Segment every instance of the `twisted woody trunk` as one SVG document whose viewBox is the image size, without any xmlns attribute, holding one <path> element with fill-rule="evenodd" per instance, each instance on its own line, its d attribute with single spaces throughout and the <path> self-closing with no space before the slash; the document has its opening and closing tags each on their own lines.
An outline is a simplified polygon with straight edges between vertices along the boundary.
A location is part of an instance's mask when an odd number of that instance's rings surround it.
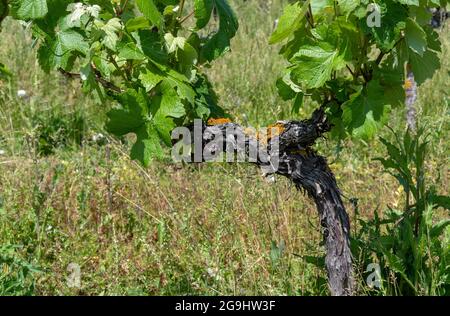
<svg viewBox="0 0 450 316">
<path fill-rule="evenodd" d="M 277 123 L 279 130 L 278 134 L 270 138 L 268 143 L 256 142 L 254 137 L 248 135 L 245 129 L 238 125 L 230 122 L 209 126 L 203 124 L 202 143 L 202 149 L 208 149 L 208 144 L 219 135 L 226 141 L 223 150 L 231 147 L 234 151 L 249 157 L 251 152 L 262 149 L 269 156 L 259 155 L 257 159 L 251 162 L 259 166 L 265 174 L 278 174 L 289 178 L 295 185 L 297 189 L 304 190 L 313 199 L 316 204 L 326 248 L 326 256 L 325 260 L 328 277 L 328 283 L 331 294 L 335 296 L 353 295 L 352 262 L 349 240 L 350 227 L 348 215 L 341 199 L 341 195 L 334 176 L 327 163 L 325 158 L 316 154 L 311 148 L 315 141 L 331 128 L 322 110 L 317 110 L 310 119 L 302 121 L 285 121 Z M 230 137 L 230 129 L 237 135 L 246 135 L 244 143 L 235 137 Z M 275 156 L 278 160 L 277 166 L 274 168 L 273 160 Z M 275 149 L 274 144 L 278 144 Z"/>
</svg>

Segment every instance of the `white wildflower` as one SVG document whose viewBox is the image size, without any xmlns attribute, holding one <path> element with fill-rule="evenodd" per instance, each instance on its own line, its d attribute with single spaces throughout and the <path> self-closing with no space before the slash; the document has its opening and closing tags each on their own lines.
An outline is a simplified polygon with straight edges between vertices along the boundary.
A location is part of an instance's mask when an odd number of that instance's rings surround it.
<svg viewBox="0 0 450 316">
<path fill-rule="evenodd" d="M 88 77 L 87 76 L 85 73 L 80 73 L 80 78 L 82 81 L 86 81 Z"/>
<path fill-rule="evenodd" d="M 27 91 L 22 89 L 21 89 L 17 91 L 17 96 L 20 98 L 25 98 L 27 95 Z"/>
<path fill-rule="evenodd" d="M 5 155 L 6 154 L 5 150 L 0 149 L 0 156 Z"/>
<path fill-rule="evenodd" d="M 220 280 L 222 279 L 220 275 L 219 274 L 219 269 L 217 268 L 212 268 L 208 267 L 206 271 L 209 277 L 216 280 Z"/>
<path fill-rule="evenodd" d="M 101 133 L 97 133 L 99 134 L 96 134 L 92 136 L 92 140 L 95 142 L 101 141 L 105 139 L 105 136 Z"/>
<path fill-rule="evenodd" d="M 215 278 L 217 274 L 217 270 L 216 269 L 208 268 L 207 269 L 207 273 L 210 277 Z"/>
<path fill-rule="evenodd" d="M 276 29 L 278 27 L 279 21 L 278 19 L 275 19 L 273 25 L 273 29 Z"/>
</svg>

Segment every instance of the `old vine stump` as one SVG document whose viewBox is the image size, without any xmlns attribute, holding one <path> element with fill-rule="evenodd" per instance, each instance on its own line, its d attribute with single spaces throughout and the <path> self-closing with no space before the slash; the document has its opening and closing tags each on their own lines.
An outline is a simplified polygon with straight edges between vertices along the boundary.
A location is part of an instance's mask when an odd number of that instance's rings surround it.
<svg viewBox="0 0 450 316">
<path fill-rule="evenodd" d="M 334 176 L 327 163 L 325 158 L 315 153 L 311 148 L 315 141 L 331 128 L 322 110 L 316 110 L 310 119 L 301 121 L 285 121 L 279 122 L 274 126 L 278 132 L 271 135 L 270 130 L 265 142 L 260 141 L 257 136 L 248 134 L 245 129 L 237 124 L 224 120 L 214 120 L 208 124 L 203 124 L 201 136 L 201 150 L 218 151 L 225 151 L 231 147 L 235 152 L 248 156 L 251 151 L 263 148 L 269 157 L 259 157 L 255 160 L 250 162 L 259 166 L 265 174 L 277 174 L 287 177 L 295 184 L 296 188 L 304 191 L 315 201 L 319 215 L 326 248 L 326 256 L 325 260 L 328 277 L 328 283 L 331 294 L 335 296 L 353 295 L 352 262 L 349 240 L 350 229 L 349 218 L 341 199 L 341 195 Z M 219 136 L 223 137 L 224 148 L 219 148 L 210 145 L 211 141 Z M 237 141 L 237 137 L 230 137 L 230 131 L 234 131 L 234 135 L 246 135 L 244 143 Z M 277 165 L 275 169 L 272 159 L 277 156 Z M 277 148 L 272 148 L 273 144 L 277 144 Z"/>
</svg>

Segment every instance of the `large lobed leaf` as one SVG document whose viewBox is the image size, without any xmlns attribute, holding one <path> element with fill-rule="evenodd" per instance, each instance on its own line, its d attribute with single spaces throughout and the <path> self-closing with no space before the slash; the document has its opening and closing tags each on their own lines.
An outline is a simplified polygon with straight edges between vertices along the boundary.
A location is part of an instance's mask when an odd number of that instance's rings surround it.
<svg viewBox="0 0 450 316">
<path fill-rule="evenodd" d="M 291 76 L 295 82 L 302 83 L 306 88 L 310 89 L 322 87 L 326 81 L 330 79 L 333 70 L 341 69 L 345 65 L 343 62 L 343 56 L 338 52 L 340 51 L 327 43 L 321 43 L 320 46 L 313 46 L 307 45 L 300 48 L 290 61 L 293 65 L 291 68 Z"/>
<path fill-rule="evenodd" d="M 195 15 L 197 19 L 197 28 L 204 27 L 209 21 L 213 10 L 216 9 L 219 19 L 219 27 L 217 31 L 208 37 L 201 49 L 201 57 L 205 60 L 210 62 L 211 61 L 218 58 L 230 49 L 230 41 L 235 35 L 238 28 L 238 21 L 232 9 L 226 0 L 195 0 Z"/>
<path fill-rule="evenodd" d="M 15 6 L 18 7 L 16 13 L 18 18 L 23 20 L 38 19 L 43 18 L 48 12 L 47 0 L 20 0 L 15 3 Z"/>
<path fill-rule="evenodd" d="M 343 112 L 343 121 L 347 128 L 350 134 L 356 137 L 367 138 L 373 137 L 379 128 L 385 123 L 389 107 L 386 103 L 383 97 L 383 90 L 378 81 L 372 81 L 360 91 L 352 95 L 348 101 L 342 104 Z"/>
<path fill-rule="evenodd" d="M 269 42 L 271 44 L 277 43 L 282 41 L 292 35 L 300 26 L 308 10 L 308 7 L 310 3 L 310 0 L 307 0 L 302 6 L 299 1 L 288 5 L 284 8 L 283 14 L 279 19 L 277 27 L 270 37 Z"/>
</svg>

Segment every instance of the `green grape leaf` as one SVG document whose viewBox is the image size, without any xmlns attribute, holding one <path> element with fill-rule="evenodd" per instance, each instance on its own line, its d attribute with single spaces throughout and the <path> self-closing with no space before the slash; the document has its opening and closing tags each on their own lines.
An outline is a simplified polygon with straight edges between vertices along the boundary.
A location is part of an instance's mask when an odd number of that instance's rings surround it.
<svg viewBox="0 0 450 316">
<path fill-rule="evenodd" d="M 144 166 L 148 166 L 153 158 L 163 158 L 163 151 L 161 146 L 160 139 L 158 132 L 156 128 L 153 124 L 148 123 L 143 125 L 136 130 L 136 134 L 137 138 L 135 143 L 132 147 L 131 152 L 131 159 L 140 161 Z"/>
<path fill-rule="evenodd" d="M 210 19 L 214 4 L 214 0 L 195 0 L 194 4 L 195 12 L 196 23 L 196 27 L 198 30 L 204 28 L 208 23 Z"/>
<path fill-rule="evenodd" d="M 158 113 L 163 116 L 166 117 L 170 116 L 171 117 L 179 118 L 185 115 L 185 110 L 183 105 L 177 92 L 172 85 L 167 79 L 162 81 L 160 85 L 160 89 L 161 95 L 155 98 L 151 108 L 152 113 Z"/>
<path fill-rule="evenodd" d="M 186 42 L 183 48 L 183 49 L 177 51 L 177 59 L 179 63 L 179 68 L 180 72 L 184 74 L 189 78 L 193 78 L 196 74 L 196 70 L 193 70 L 193 66 L 197 63 L 198 59 L 198 55 L 196 50 L 188 43 Z"/>
<path fill-rule="evenodd" d="M 343 122 L 346 126 L 349 133 L 356 137 L 366 138 L 370 138 L 374 136 L 376 132 L 385 122 L 389 108 L 385 103 L 383 96 L 383 89 L 377 80 L 372 80 L 367 86 L 351 96 L 349 100 L 342 104 L 343 114 Z"/>
<path fill-rule="evenodd" d="M 78 52 L 87 56 L 90 47 L 81 34 L 73 30 L 66 30 L 57 32 L 56 32 L 55 36 L 50 43 L 42 43 L 38 51 L 38 57 L 41 67 L 47 72 L 54 68 L 58 68 L 60 67 L 64 69 L 70 68 L 71 63 L 73 63 L 73 57 L 72 52 Z"/>
<path fill-rule="evenodd" d="M 131 34 L 136 41 L 138 46 L 146 56 L 156 63 L 165 64 L 168 62 L 169 57 L 163 44 L 158 34 L 149 30 L 142 29 Z"/>
<path fill-rule="evenodd" d="M 437 7 L 441 6 L 442 3 L 445 6 L 447 4 L 448 0 L 430 0 L 429 5 L 431 4 L 435 4 L 433 5 Z"/>
<path fill-rule="evenodd" d="M 18 5 L 17 13 L 17 17 L 20 19 L 24 20 L 35 19 L 43 18 L 48 12 L 47 1 L 45 0 L 20 0 L 19 2 L 14 5 Z"/>
<path fill-rule="evenodd" d="M 105 128 L 111 133 L 120 136 L 133 132 L 136 132 L 147 121 L 148 113 L 149 115 L 146 93 L 142 90 L 138 91 L 131 89 L 115 97 L 121 107 L 112 109 L 107 113 L 108 121 Z"/>
<path fill-rule="evenodd" d="M 276 83 L 276 88 L 277 86 L 278 93 L 284 101 L 290 100 L 294 98 L 297 94 L 297 93 L 301 92 L 301 87 L 291 81 L 290 72 L 287 72 L 283 77 L 278 79 Z"/>
<path fill-rule="evenodd" d="M 403 76 L 401 72 L 384 69 L 374 73 L 374 79 L 378 79 L 383 89 L 383 97 L 386 103 L 394 107 L 404 104 L 405 98 L 405 91 L 403 85 Z"/>
<path fill-rule="evenodd" d="M 219 19 L 219 27 L 216 33 L 208 37 L 205 44 L 201 47 L 201 55 L 203 59 L 209 62 L 219 57 L 225 53 L 230 50 L 230 41 L 235 35 L 238 28 L 238 21 L 233 11 L 229 5 L 226 0 L 211 0 L 218 13 Z"/>
<path fill-rule="evenodd" d="M 429 24 L 431 20 L 432 16 L 432 14 L 428 9 L 426 6 L 420 6 L 418 7 L 410 7 L 409 9 L 411 13 L 411 15 L 420 26 L 424 26 Z"/>
<path fill-rule="evenodd" d="M 413 52 L 410 52 L 409 59 L 416 83 L 419 85 L 426 81 L 427 79 L 432 78 L 434 74 L 440 67 L 440 61 L 439 57 L 436 52 L 429 49 L 427 49 L 422 56 Z"/>
<path fill-rule="evenodd" d="M 398 2 L 402 4 L 407 5 L 419 6 L 419 0 L 395 0 Z"/>
<path fill-rule="evenodd" d="M 310 89 L 314 88 L 318 88 L 324 85 L 326 81 L 330 79 L 332 71 L 335 70 L 340 69 L 345 66 L 341 55 L 339 55 L 339 51 L 327 43 L 321 43 L 321 46 L 313 46 L 307 45 L 300 48 L 300 49 L 293 57 L 290 61 L 293 65 L 291 69 L 291 77 L 294 82 L 298 82 L 304 84 L 306 88 Z"/>
<path fill-rule="evenodd" d="M 61 21 L 64 20 L 68 13 L 66 9 L 71 0 L 47 0 L 47 6 L 52 9 L 45 15 L 45 19 L 40 19 L 34 20 L 32 26 L 32 30 L 35 36 L 42 39 L 43 38 L 48 35 L 53 36 L 58 29 L 61 30 L 63 29 L 58 25 L 64 22 Z M 35 32 L 38 28 L 39 35 L 37 36 Z"/>
<path fill-rule="evenodd" d="M 277 27 L 270 37 L 269 42 L 271 44 L 277 43 L 282 41 L 292 35 L 299 27 L 304 18 L 311 0 L 307 0 L 302 6 L 299 1 L 288 5 L 284 9 L 283 14 L 280 18 Z"/>
<path fill-rule="evenodd" d="M 290 86 L 284 82 L 283 78 L 279 78 L 276 83 L 276 86 L 278 90 L 278 93 L 284 101 L 290 100 L 294 98 L 296 95 L 296 93 L 292 90 Z"/>
<path fill-rule="evenodd" d="M 420 55 L 409 48 L 404 40 L 390 55 L 386 60 L 386 63 L 391 63 L 390 67 L 399 73 L 402 73 L 405 77 L 403 65 L 408 62 L 414 75 L 414 78 L 417 84 L 420 85 L 433 76 L 436 70 L 440 68 L 440 60 L 436 51 L 432 50 L 428 47 L 421 57 Z M 438 44 L 430 41 L 431 46 L 438 49 L 440 48 Z"/>
<path fill-rule="evenodd" d="M 293 103 L 292 111 L 290 111 L 294 114 L 298 114 L 300 109 L 303 104 L 304 97 L 304 93 L 300 92 L 298 92 L 294 100 L 294 105 Z"/>
<path fill-rule="evenodd" d="M 338 2 L 338 6 L 342 12 L 343 13 L 347 16 L 352 12 L 361 4 L 361 0 L 341 0 L 339 1 Z"/>
<path fill-rule="evenodd" d="M 170 33 L 166 33 L 164 36 L 164 38 L 166 43 L 166 47 L 169 54 L 174 52 L 178 50 L 179 49 L 183 49 L 186 41 L 187 40 L 183 37 L 175 37 Z"/>
<path fill-rule="evenodd" d="M 165 77 L 163 73 L 158 69 L 155 67 L 149 67 L 144 70 L 140 73 L 138 78 L 141 82 L 141 84 L 145 87 L 146 91 L 150 91 L 151 90 L 159 84 Z"/>
<path fill-rule="evenodd" d="M 295 53 L 297 53 L 300 48 L 305 45 L 316 45 L 316 42 L 308 36 L 310 32 L 307 28 L 305 24 L 301 24 L 299 28 L 293 33 L 293 37 L 280 49 L 280 53 L 288 60 L 292 58 Z"/>
<path fill-rule="evenodd" d="M 105 35 L 102 42 L 105 46 L 114 51 L 116 50 L 116 45 L 119 39 L 119 35 L 118 34 L 122 28 L 123 26 L 120 19 L 118 18 L 111 18 L 101 29 L 104 31 Z"/>
<path fill-rule="evenodd" d="M 160 139 L 163 139 L 166 143 L 170 142 L 170 131 L 175 126 L 170 118 L 165 119 L 164 113 L 158 111 L 153 115 L 149 110 L 148 97 L 143 89 L 138 91 L 131 89 L 115 97 L 121 106 L 113 109 L 107 113 L 108 121 L 105 128 L 111 133 L 120 136 L 130 133 L 135 133 L 137 138 L 131 150 L 131 159 L 140 161 L 146 167 L 153 158 L 161 158 L 163 154 Z"/>
<path fill-rule="evenodd" d="M 143 89 L 136 90 L 130 89 L 123 93 L 114 97 L 120 106 L 111 110 L 107 113 L 108 121 L 105 128 L 111 133 L 120 136 L 130 133 L 136 133 L 137 139 L 131 150 L 131 158 L 139 161 L 146 167 L 153 158 L 162 158 L 162 150 L 160 140 L 163 140 L 167 145 L 171 145 L 171 137 L 170 133 L 175 126 L 173 118 L 178 118 L 185 115 L 185 110 L 183 105 L 175 90 L 171 85 L 165 78 L 159 85 L 159 94 L 151 99 L 151 105 L 148 104 L 148 96 Z"/>
<path fill-rule="evenodd" d="M 319 16 L 323 14 L 325 12 L 333 12 L 333 8 L 335 1 L 336 0 L 312 0 L 311 3 L 312 12 L 313 16 Z"/>
<path fill-rule="evenodd" d="M 146 55 L 132 42 L 131 42 L 126 43 L 122 42 L 117 45 L 118 55 L 119 59 L 130 60 L 144 60 L 146 59 Z"/>
<path fill-rule="evenodd" d="M 194 103 L 195 93 L 194 89 L 192 87 L 189 83 L 189 79 L 184 75 L 174 70 L 169 68 L 169 69 L 166 68 L 167 77 L 167 81 L 175 88 L 176 87 L 177 92 L 180 98 L 187 100 L 190 103 Z"/>
<path fill-rule="evenodd" d="M 381 19 L 380 27 L 369 27 L 365 19 L 362 19 L 360 23 L 363 30 L 365 30 L 366 34 L 370 34 L 381 51 L 386 52 L 390 51 L 401 37 L 401 32 L 405 27 L 405 22 L 408 16 L 408 10 L 403 6 L 399 5 L 391 0 L 387 0 L 379 4 Z"/>
<path fill-rule="evenodd" d="M 153 119 L 153 123 L 160 137 L 168 147 L 172 145 L 171 133 L 172 131 L 176 126 L 172 118 L 164 116 L 164 115 L 158 112 L 154 117 Z"/>
<path fill-rule="evenodd" d="M 223 109 L 218 106 L 217 96 L 215 94 L 210 83 L 205 75 L 198 75 L 194 87 L 196 93 L 195 100 L 195 111 L 194 115 L 204 120 L 210 117 L 218 117 L 222 118 L 226 116 Z"/>
<path fill-rule="evenodd" d="M 408 18 L 406 22 L 405 37 L 406 42 L 409 48 L 415 53 L 422 57 L 427 48 L 427 36 L 425 32 L 415 21 L 410 18 Z"/>
<path fill-rule="evenodd" d="M 127 21 L 125 25 L 126 30 L 131 33 L 138 30 L 150 28 L 150 24 L 148 20 L 148 19 L 143 16 L 139 16 L 139 17 L 132 18 Z"/>
<path fill-rule="evenodd" d="M 142 13 L 151 23 L 159 28 L 161 28 L 163 24 L 163 17 L 161 13 L 159 11 L 153 0 L 136 0 L 136 3 L 139 9 Z"/>
<path fill-rule="evenodd" d="M 439 52 L 441 52 L 441 43 L 439 38 L 439 34 L 433 30 L 430 26 L 429 27 L 428 25 L 424 27 L 424 30 L 427 36 L 427 45 L 429 49 Z"/>
</svg>

